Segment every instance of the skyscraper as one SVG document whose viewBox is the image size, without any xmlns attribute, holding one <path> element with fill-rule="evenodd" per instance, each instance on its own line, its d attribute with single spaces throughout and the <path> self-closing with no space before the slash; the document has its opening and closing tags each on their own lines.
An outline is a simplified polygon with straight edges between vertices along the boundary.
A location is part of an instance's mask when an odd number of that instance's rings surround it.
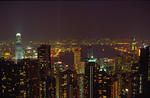
<svg viewBox="0 0 150 98">
<path fill-rule="evenodd" d="M 77 74 L 81 73 L 79 72 L 81 64 L 79 63 L 81 63 L 80 60 L 80 48 L 75 48 L 77 49 L 74 49 L 73 53 L 74 51 L 74 66 L 77 73 Z"/>
<path fill-rule="evenodd" d="M 16 96 L 16 90 L 17 92 L 16 87 L 17 77 L 18 75 L 16 71 L 16 63 L 15 65 L 13 61 L 9 61 L 3 58 L 0 58 L 0 85 L 1 83 L 0 88 L 0 98 L 4 98 L 8 97 L 6 98 L 10 97 L 11 98 Z"/>
<path fill-rule="evenodd" d="M 60 98 L 78 98 L 77 95 L 78 92 L 77 91 L 78 86 L 77 85 L 77 75 L 75 71 L 74 71 L 70 68 L 68 68 L 68 69 L 60 73 L 61 74 L 60 81 L 60 85 L 61 83 L 60 88 Z"/>
<path fill-rule="evenodd" d="M 142 93 L 146 93 L 147 92 L 147 88 L 148 76 L 148 70 L 149 56 L 149 46 L 142 45 L 144 46 L 141 48 L 141 52 L 139 62 L 140 66 L 139 66 L 140 80 L 140 88 L 139 93 L 141 94 Z"/>
<path fill-rule="evenodd" d="M 94 58 L 93 57 L 93 53 L 91 45 L 88 49 L 88 59 L 85 69 L 85 79 L 86 77 L 85 81 L 86 79 L 85 84 L 85 88 L 88 88 L 86 89 L 85 90 L 85 96 L 87 96 L 89 98 L 94 98 L 93 94 L 94 88 L 93 89 L 94 85 L 93 83 L 94 81 L 94 72 L 96 63 L 96 59 Z"/>
<path fill-rule="evenodd" d="M 22 59 L 21 62 L 20 66 L 23 67 L 24 67 L 24 69 L 22 68 L 23 69 L 19 71 L 20 73 L 20 84 L 21 82 L 23 83 L 18 86 L 23 87 L 23 91 L 27 91 L 26 97 L 35 98 L 39 98 L 39 78 L 40 80 L 39 75 L 39 71 L 38 60 L 36 59 L 37 60 L 33 59 Z M 20 97 L 23 97 L 23 93 L 22 96 Z M 19 67 L 19 62 L 18 65 Z"/>
<path fill-rule="evenodd" d="M 18 33 L 16 35 L 16 51 L 15 49 L 16 57 L 16 64 L 18 61 L 19 60 L 23 58 L 23 51 L 22 44 L 21 35 L 22 34 Z"/>
<path fill-rule="evenodd" d="M 93 88 L 94 90 L 93 86 L 93 82 L 94 78 L 93 80 L 94 67 L 96 63 L 96 60 L 93 58 L 92 58 L 88 60 L 88 62 L 87 66 L 86 71 L 88 78 L 88 87 L 89 85 L 88 90 L 89 94 L 89 98 L 94 98 L 93 95 L 93 90 L 94 92 Z M 88 75 L 88 73 L 89 73 L 89 74 Z"/>
<path fill-rule="evenodd" d="M 84 94 L 84 82 L 83 84 L 84 80 L 83 82 L 84 78 L 84 65 L 85 63 L 80 61 L 81 56 L 80 58 L 81 54 L 81 48 L 76 48 L 73 50 L 74 54 L 74 65 L 76 72 L 78 76 L 77 78 L 78 84 L 77 82 L 79 89 L 78 88 L 79 92 L 78 90 L 79 93 L 78 94 L 79 98 L 83 98 Z"/>
<path fill-rule="evenodd" d="M 51 54 L 50 56 L 51 52 L 50 54 L 51 49 L 50 45 L 41 45 L 38 49 L 38 55 L 39 65 L 40 69 L 39 67 L 40 73 L 40 98 L 49 98 L 51 94 L 50 89 L 48 91 L 48 89 L 51 84 L 50 81 L 52 81 L 48 79 L 50 79 L 50 75 L 51 61 L 51 56 L 50 58 Z"/>
<path fill-rule="evenodd" d="M 111 95 L 111 76 L 106 73 L 106 69 L 105 68 L 101 66 L 101 68 L 96 68 L 94 76 L 94 90 L 96 91 L 93 92 L 94 96 L 93 98 L 112 98 Z"/>
</svg>

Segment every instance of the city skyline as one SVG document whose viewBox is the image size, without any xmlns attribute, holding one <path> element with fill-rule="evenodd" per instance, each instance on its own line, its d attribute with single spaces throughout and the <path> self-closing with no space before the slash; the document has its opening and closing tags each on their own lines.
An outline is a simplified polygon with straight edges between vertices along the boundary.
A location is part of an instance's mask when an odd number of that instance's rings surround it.
<svg viewBox="0 0 150 98">
<path fill-rule="evenodd" d="M 20 97 L 29 98 L 27 97 L 40 98 L 117 98 L 142 98 L 149 95 L 148 91 L 149 91 L 150 78 L 149 57 L 150 52 L 149 45 L 146 45 L 134 39 L 130 42 L 113 40 L 107 39 L 108 40 L 88 41 L 81 41 L 77 42 L 72 40 L 68 41 L 56 41 L 44 43 L 39 41 L 39 42 L 30 41 L 22 44 L 22 36 L 19 32 L 16 35 L 16 42 L 11 41 L 7 41 L 1 42 L 0 47 L 0 59 L 1 75 L 0 79 L 1 87 L 1 98 L 10 97 Z"/>
<path fill-rule="evenodd" d="M 0 2 L 0 13 L 1 11 L 0 20 L 0 69 L 0 98 L 67 98 L 147 98 L 150 94 L 150 40 L 149 35 L 150 37 L 150 19 L 149 21 L 150 13 L 150 2 L 146 1 L 127 0 L 119 1 L 118 0 L 112 1 L 108 0 L 104 1 L 88 0 L 77 1 L 59 0 L 49 1 L 35 0 L 31 1 L 25 0 L 17 0 L 13 1 L 8 0 Z"/>
<path fill-rule="evenodd" d="M 149 19 L 150 15 L 149 10 L 150 12 L 150 2 L 146 1 L 125 1 L 121 2 L 117 1 L 113 2 L 109 1 L 70 1 L 72 2 L 66 1 L 50 1 L 52 2 L 44 1 L 21 1 L 23 2 L 15 1 L 9 1 L 5 2 L 3 0 L 0 4 L 0 12 L 4 13 L 0 17 L 1 21 L 0 26 L 1 26 L 0 33 L 2 34 L 0 38 L 2 40 L 14 40 L 16 32 L 21 32 L 24 37 L 25 41 L 29 40 L 33 40 L 37 41 L 38 40 L 45 41 L 53 39 L 55 40 L 62 39 L 71 38 L 84 39 L 82 38 L 91 39 L 97 39 L 105 37 L 114 38 L 131 38 L 135 37 L 142 40 L 145 39 L 149 40 L 150 32 L 149 25 L 150 27 L 150 21 Z"/>
</svg>

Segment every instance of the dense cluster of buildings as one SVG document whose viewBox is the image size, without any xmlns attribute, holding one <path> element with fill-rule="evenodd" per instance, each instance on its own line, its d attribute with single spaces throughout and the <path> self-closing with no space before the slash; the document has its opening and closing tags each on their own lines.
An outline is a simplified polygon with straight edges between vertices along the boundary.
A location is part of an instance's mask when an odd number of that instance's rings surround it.
<svg viewBox="0 0 150 98">
<path fill-rule="evenodd" d="M 35 50 L 31 47 L 27 47 L 25 51 L 23 48 L 23 45 L 21 39 L 21 34 L 17 32 L 16 36 L 15 51 L 15 59 L 10 59 L 2 57 L 0 59 L 0 82 L 1 86 L 0 95 L 1 98 L 9 97 L 24 98 L 147 98 L 142 96 L 148 95 L 150 76 L 150 67 L 149 56 L 150 54 L 149 47 L 143 44 L 141 48 L 137 48 L 135 40 L 133 42 L 129 51 L 127 52 L 120 52 L 117 57 L 112 59 L 108 58 L 95 58 L 93 52 L 92 45 L 87 47 L 87 57 L 81 57 L 81 52 L 82 48 L 78 47 L 73 48 L 65 54 L 61 54 L 59 49 L 56 51 L 52 51 L 51 45 L 47 44 L 42 44 Z M 65 62 L 65 59 L 61 59 L 63 55 L 70 55 L 73 57 L 68 57 L 68 63 Z M 55 55 L 52 53 L 56 52 Z M 26 54 L 24 57 L 24 53 Z"/>
</svg>

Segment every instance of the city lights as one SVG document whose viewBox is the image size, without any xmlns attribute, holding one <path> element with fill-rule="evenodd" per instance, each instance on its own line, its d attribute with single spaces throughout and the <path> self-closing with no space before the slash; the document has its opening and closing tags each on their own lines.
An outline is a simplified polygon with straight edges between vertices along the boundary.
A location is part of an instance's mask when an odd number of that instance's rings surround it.
<svg viewBox="0 0 150 98">
<path fill-rule="evenodd" d="M 61 0 L 53 1 L 24 1 L 22 2 L 18 0 L 14 2 L 8 0 L 7 2 L 0 2 L 0 80 L 0 98 L 150 98 L 150 38 L 150 2 L 146 1 L 128 0 L 124 2 L 119 1 L 115 2 L 111 1 L 92 0 L 88 1 L 84 0 L 80 1 L 65 1 Z"/>
</svg>

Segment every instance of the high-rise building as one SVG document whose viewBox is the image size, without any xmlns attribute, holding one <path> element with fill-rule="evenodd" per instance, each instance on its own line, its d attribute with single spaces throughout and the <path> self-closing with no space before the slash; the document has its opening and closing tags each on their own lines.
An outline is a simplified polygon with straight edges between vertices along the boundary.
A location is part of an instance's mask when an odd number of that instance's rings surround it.
<svg viewBox="0 0 150 98">
<path fill-rule="evenodd" d="M 85 88 L 85 94 L 86 98 L 95 98 L 93 97 L 94 87 L 94 83 L 93 85 L 94 81 L 94 73 L 96 61 L 96 59 L 92 58 L 91 57 L 88 61 L 87 65 L 85 67 L 85 83 L 84 81 L 85 85 L 86 90 Z"/>
<path fill-rule="evenodd" d="M 84 83 L 85 85 L 84 89 L 85 87 L 85 93 L 84 91 L 85 97 L 86 98 L 111 98 L 111 76 L 106 73 L 106 69 L 105 68 L 101 66 L 96 63 L 96 59 L 92 58 L 90 59 L 89 59 L 87 64 L 85 68 L 85 81 Z"/>
<path fill-rule="evenodd" d="M 16 65 L 13 61 L 10 61 L 0 58 L 0 66 L 1 72 L 0 70 L 1 75 L 0 80 L 1 88 L 0 97 L 4 98 L 7 97 L 27 98 L 31 98 L 31 97 L 35 98 L 39 97 L 39 84 L 38 79 L 39 81 L 38 74 L 39 74 L 38 69 L 38 63 L 36 59 L 35 61 L 31 60 L 24 59 L 20 60 Z"/>
<path fill-rule="evenodd" d="M 21 97 L 29 97 L 28 88 L 29 90 L 28 80 L 27 73 L 27 69 L 26 64 L 23 64 L 25 63 L 21 60 L 19 60 L 16 65 L 17 66 L 17 70 L 16 68 L 17 72 L 18 76 L 17 74 L 17 80 L 16 84 L 17 88 L 15 89 L 17 89 L 17 93 L 16 97 L 20 98 Z"/>
<path fill-rule="evenodd" d="M 24 66 L 26 70 L 25 69 L 26 76 L 25 80 L 21 82 L 25 82 L 23 83 L 28 85 L 23 89 L 27 88 L 27 94 L 28 96 L 26 97 L 35 98 L 39 98 L 39 90 L 40 86 L 38 85 L 40 84 L 39 81 L 40 83 L 39 79 L 40 81 L 39 76 L 39 71 L 38 60 L 28 59 L 23 59 L 22 58 L 21 63 L 22 61 L 21 66 Z"/>
<path fill-rule="evenodd" d="M 136 63 L 132 65 L 131 70 L 131 74 L 130 78 L 131 82 L 131 91 L 130 89 L 131 93 L 132 98 L 136 98 L 137 95 L 139 95 L 140 85 L 140 80 L 139 69 L 139 65 L 140 64 Z"/>
<path fill-rule="evenodd" d="M 75 48 L 77 49 L 74 49 L 73 53 L 74 51 L 74 66 L 77 73 L 77 74 L 81 73 L 79 72 L 81 64 L 80 59 L 80 48 Z"/>
<path fill-rule="evenodd" d="M 59 81 L 60 83 L 60 98 L 78 98 L 77 95 L 78 92 L 77 91 L 78 86 L 77 85 L 77 76 L 76 72 L 68 68 L 68 69 L 63 72 L 60 73 L 60 77 L 61 76 L 59 80 L 61 81 Z"/>
<path fill-rule="evenodd" d="M 15 49 L 16 57 L 16 63 L 17 63 L 19 59 L 20 61 L 23 57 L 23 49 L 22 42 L 21 35 L 22 34 L 18 33 L 16 35 L 16 51 Z"/>
<path fill-rule="evenodd" d="M 55 94 L 51 94 L 54 92 L 49 88 L 53 88 L 52 89 L 54 88 L 49 86 L 54 86 L 50 83 L 53 83 L 51 79 L 53 78 L 50 76 L 51 74 L 50 75 L 51 71 L 51 46 L 49 45 L 41 45 L 38 49 L 38 58 L 39 62 L 40 78 L 40 98 L 49 98 L 50 96 L 53 97 L 51 96 Z"/>
<path fill-rule="evenodd" d="M 120 96 L 119 82 L 118 75 L 114 75 L 112 79 L 112 98 L 119 98 Z"/>
<path fill-rule="evenodd" d="M 42 45 L 38 48 L 37 52 L 38 50 L 38 58 L 40 66 L 40 73 L 43 77 L 41 78 L 45 78 L 44 77 L 49 75 L 50 74 L 49 70 L 50 72 L 51 64 L 51 51 L 50 53 L 51 49 L 51 46 L 49 45 Z"/>
<path fill-rule="evenodd" d="M 141 48 L 141 50 L 139 62 L 140 67 L 139 65 L 140 82 L 139 80 L 140 84 L 139 87 L 140 85 L 139 93 L 142 94 L 149 93 L 147 91 L 148 87 L 147 89 L 148 85 L 147 86 L 148 81 L 148 69 L 149 65 L 148 67 L 149 61 L 149 53 L 150 55 L 149 50 L 149 46 L 142 45 L 144 46 Z"/>
<path fill-rule="evenodd" d="M 96 60 L 97 59 L 93 58 L 93 53 L 92 46 L 89 46 L 88 49 L 87 55 L 88 53 L 87 57 L 88 55 L 87 59 L 88 58 L 86 62 L 85 69 L 85 73 L 84 86 L 85 90 L 84 88 L 84 94 L 86 98 L 93 98 L 94 86 L 93 82 L 94 84 L 94 72 L 96 64 Z"/>
<path fill-rule="evenodd" d="M 8 61 L 3 58 L 0 58 L 0 97 L 2 98 L 6 98 L 11 97 L 9 98 L 15 97 L 17 93 L 16 87 L 17 77 L 18 79 L 17 75 L 18 75 L 16 71 L 17 71 L 16 68 L 16 63 L 15 65 L 13 61 Z"/>
<path fill-rule="evenodd" d="M 77 78 L 78 82 L 77 81 L 78 90 L 78 94 L 79 98 L 83 98 L 84 94 L 84 71 L 85 67 L 84 69 L 85 63 L 80 61 L 81 57 L 80 58 L 81 54 L 81 50 L 80 52 L 81 49 L 80 48 L 76 48 L 73 50 L 74 54 L 74 65 L 76 72 L 78 76 Z"/>
<path fill-rule="evenodd" d="M 62 95 L 63 90 L 61 88 L 61 84 L 62 86 L 61 81 L 63 76 L 62 72 L 64 71 L 64 67 L 62 66 L 64 66 L 62 62 L 60 61 L 56 62 L 54 64 L 54 72 L 56 83 L 56 98 L 60 98 L 63 97 L 63 93 Z"/>
<path fill-rule="evenodd" d="M 96 70 L 94 77 L 95 78 L 94 81 L 94 89 L 96 89 L 94 92 L 94 98 L 111 98 L 111 76 L 107 74 L 105 68 L 101 67 L 101 68 L 98 69 L 100 70 Z"/>
</svg>

